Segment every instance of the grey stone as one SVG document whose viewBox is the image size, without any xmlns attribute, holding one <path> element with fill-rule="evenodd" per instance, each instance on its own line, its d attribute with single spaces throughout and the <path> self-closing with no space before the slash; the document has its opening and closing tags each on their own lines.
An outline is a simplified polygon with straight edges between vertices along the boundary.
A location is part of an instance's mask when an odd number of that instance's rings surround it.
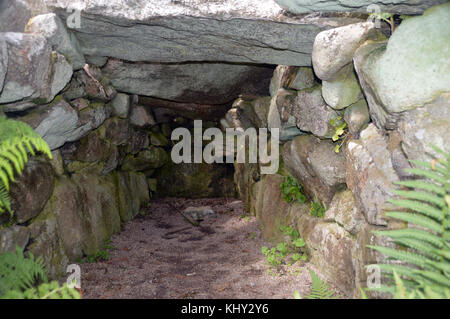
<svg viewBox="0 0 450 319">
<path fill-rule="evenodd" d="M 130 118 L 130 124 L 131 124 L 138 127 L 148 127 L 156 125 L 156 123 L 150 110 L 147 108 L 143 106 L 138 105 L 134 105 L 131 107 Z"/>
<path fill-rule="evenodd" d="M 8 49 L 6 41 L 4 39 L 0 39 L 0 95 L 2 91 L 6 75 L 8 66 Z"/>
<path fill-rule="evenodd" d="M 360 130 L 364 128 L 364 126 L 370 122 L 370 116 L 368 107 L 367 103 L 365 99 L 362 99 L 357 102 L 351 105 L 345 109 L 344 115 L 344 119 L 348 126 L 349 132 L 354 135 L 358 134 Z"/>
<path fill-rule="evenodd" d="M 14 225 L 6 228 L 0 229 L 0 254 L 7 252 L 16 252 L 16 246 L 23 250 L 25 248 L 29 241 L 30 236 L 29 231 L 26 227 L 22 226 Z"/>
<path fill-rule="evenodd" d="M 129 114 L 130 106 L 130 96 L 126 94 L 122 93 L 118 93 L 112 101 L 111 103 L 112 109 L 112 114 L 119 117 L 123 118 L 127 118 Z"/>
<path fill-rule="evenodd" d="M 118 186 L 118 196 L 120 215 L 122 222 L 126 222 L 132 220 L 150 200 L 149 193 L 149 188 L 144 174 L 133 172 L 123 172 L 119 171 L 117 174 Z"/>
<path fill-rule="evenodd" d="M 375 126 L 373 123 L 360 133 L 360 140 L 350 140 L 347 144 L 347 155 L 346 180 L 348 188 L 352 191 L 354 195 L 359 208 L 364 212 L 367 222 L 373 225 L 387 225 L 386 217 L 384 215 L 385 211 L 395 207 L 386 201 L 394 197 L 392 190 L 395 188 L 393 182 L 398 181 L 399 179 L 393 167 L 391 160 L 391 154 L 388 149 L 387 140 Z"/>
<path fill-rule="evenodd" d="M 364 215 L 358 207 L 355 200 L 354 196 L 350 190 L 347 190 L 336 193 L 332 200 L 328 209 L 325 213 L 324 219 L 327 221 L 335 221 L 348 232 L 353 235 L 357 235 L 360 231 L 362 226 L 365 222 Z"/>
<path fill-rule="evenodd" d="M 77 113 L 68 103 L 62 100 L 42 110 L 42 113 L 36 114 L 36 120 L 32 119 L 26 119 L 25 121 L 33 127 L 37 133 L 41 135 L 43 139 L 47 142 L 51 150 L 57 149 L 69 140 L 75 140 L 74 132 L 78 126 L 78 122 L 79 118 Z"/>
<path fill-rule="evenodd" d="M 405 20 L 396 30 L 388 42 L 386 50 L 376 62 L 369 74 L 374 89 L 387 110 L 394 113 L 406 111 L 434 100 L 440 93 L 449 91 L 450 85 L 450 65 L 448 61 L 448 44 L 450 40 L 450 32 L 447 24 L 441 22 L 450 20 L 450 3 L 441 6 L 430 8 L 421 16 Z"/>
<path fill-rule="evenodd" d="M 280 65 L 275 69 L 270 85 L 270 94 L 273 98 L 277 92 L 281 88 L 297 90 L 301 90 L 313 87 L 316 84 L 312 68 L 308 67 L 292 67 Z"/>
<path fill-rule="evenodd" d="M 332 80 L 338 71 L 348 64 L 352 62 L 354 53 L 359 46 L 369 39 L 376 39 L 378 35 L 373 22 L 364 22 L 345 26 L 325 31 L 319 33 L 315 39 L 312 54 L 312 62 L 315 73 L 321 80 Z"/>
<path fill-rule="evenodd" d="M 100 67 L 102 67 L 107 63 L 108 59 L 108 57 L 98 56 L 86 56 L 85 58 L 87 63 L 90 64 Z"/>
<path fill-rule="evenodd" d="M 0 104 L 9 103 L 25 99 L 29 101 L 37 98 L 41 98 L 45 101 L 51 100 L 48 91 L 49 77 L 51 69 L 51 49 L 45 38 L 39 35 L 34 35 L 18 33 L 2 33 L 0 39 L 5 40 L 8 46 L 8 70 L 4 82 L 3 90 L 0 96 Z"/>
<path fill-rule="evenodd" d="M 343 109 L 352 104 L 355 103 L 363 97 L 360 86 L 355 74 L 352 63 L 341 69 L 333 78 L 333 80 L 327 81 L 322 81 L 322 95 L 326 103 L 334 109 L 339 110 Z"/>
<path fill-rule="evenodd" d="M 201 207 L 189 207 L 184 210 L 183 213 L 185 216 L 190 218 L 195 221 L 203 220 L 209 218 L 213 218 L 217 217 L 217 213 L 209 206 L 203 206 Z"/>
<path fill-rule="evenodd" d="M 0 3 L 0 32 L 24 32 L 25 27 L 27 23 L 31 16 L 30 5 L 29 7 L 28 3 L 22 0 L 2 0 Z"/>
<path fill-rule="evenodd" d="M 300 13 L 319 12 L 334 12 L 338 11 L 349 12 L 354 11 L 366 13 L 374 11 L 368 11 L 369 6 L 374 4 L 374 1 L 366 0 L 332 0 L 326 1 L 312 0 L 275 0 L 278 4 L 290 12 L 300 14 Z M 444 0 L 417 0 L 413 1 L 405 0 L 389 0 L 376 3 L 380 11 L 378 12 L 391 12 L 400 14 L 419 14 L 429 7 L 447 2 Z"/>
<path fill-rule="evenodd" d="M 48 14 L 40 15 L 32 18 L 28 24 L 26 30 L 29 33 L 37 33 L 43 35 L 48 41 L 54 50 L 64 55 L 69 61 L 75 70 L 83 68 L 86 63 L 85 59 L 81 51 L 78 41 L 74 35 L 68 32 L 64 24 L 58 16 L 52 12 Z"/>
<path fill-rule="evenodd" d="M 313 88 L 300 91 L 298 91 L 297 96 L 291 106 L 287 111 L 287 113 L 295 117 L 299 129 L 303 131 L 310 132 L 318 137 L 329 138 L 334 134 L 334 129 L 330 122 L 331 119 L 335 119 L 339 116 L 338 113 L 326 104 L 322 96 L 322 91 L 320 85 Z"/>
<path fill-rule="evenodd" d="M 343 153 L 334 153 L 334 144 L 328 140 L 321 140 L 311 135 L 297 136 L 291 141 L 284 144 L 282 151 L 283 162 L 286 168 L 293 176 L 297 178 L 306 193 L 311 199 L 320 201 L 327 206 L 331 201 L 336 191 L 343 187 L 345 183 L 346 170 L 345 165 L 345 157 Z"/>
<path fill-rule="evenodd" d="M 51 76 L 52 74 L 50 85 L 50 95 L 49 100 L 53 100 L 56 95 L 63 90 L 70 81 L 72 77 L 73 72 L 72 67 L 69 63 L 64 56 L 56 52 L 52 52 L 52 67 Z"/>
<path fill-rule="evenodd" d="M 269 67 L 216 63 L 158 64 L 154 63 L 136 64 L 114 60 L 110 60 L 102 70 L 117 90 L 128 93 L 142 95 L 179 102 L 203 104 L 223 104 L 229 102 L 238 97 L 241 92 L 258 93 L 257 87 L 263 87 L 266 91 L 272 71 Z"/>
<path fill-rule="evenodd" d="M 297 121 L 295 117 L 288 111 L 292 111 L 292 105 L 294 104 L 294 100 L 296 96 L 294 92 L 283 89 L 279 89 L 275 96 L 272 99 L 269 107 L 268 118 L 268 127 L 270 130 L 275 129 L 279 129 L 280 139 L 282 141 L 292 140 L 296 136 L 302 135 L 303 134 L 297 126 Z"/>
<path fill-rule="evenodd" d="M 422 107 L 409 111 L 403 113 L 401 119 L 398 124 L 398 130 L 402 138 L 402 147 L 409 159 L 414 160 L 420 160 L 429 162 L 433 159 L 442 157 L 430 145 L 434 145 L 450 154 L 450 142 L 448 138 L 448 133 L 450 126 L 450 93 L 444 93 L 431 103 L 426 104 Z"/>
<path fill-rule="evenodd" d="M 362 20 L 348 17 L 304 17 L 296 19 L 282 15 L 281 8 L 271 0 L 252 0 L 246 1 L 222 0 L 219 5 L 212 6 L 209 2 L 194 0 L 182 3 L 165 1 L 163 6 L 160 0 L 126 2 L 115 0 L 106 2 L 98 0 L 88 2 L 80 0 L 48 0 L 47 5 L 53 9 L 65 20 L 70 15 L 65 9 L 72 7 L 80 9 L 82 24 L 74 30 L 82 45 L 84 55 L 107 56 L 132 61 L 171 62 L 204 61 L 223 61 L 227 62 L 309 66 L 313 40 L 317 33 L 328 28 L 343 25 Z"/>
<path fill-rule="evenodd" d="M 313 71 L 314 70 L 310 67 L 296 67 L 293 73 L 292 79 L 288 85 L 288 88 L 291 89 L 297 90 L 301 90 L 313 87 L 316 84 Z"/>
<path fill-rule="evenodd" d="M 371 85 L 370 74 L 374 66 L 384 51 L 387 42 L 368 42 L 356 50 L 354 57 L 354 66 L 358 76 L 359 82 L 362 88 L 368 104 L 371 118 L 378 128 L 394 129 L 396 128 L 396 124 L 398 120 L 398 116 L 388 111 L 386 107 L 381 102 L 375 90 Z"/>
</svg>

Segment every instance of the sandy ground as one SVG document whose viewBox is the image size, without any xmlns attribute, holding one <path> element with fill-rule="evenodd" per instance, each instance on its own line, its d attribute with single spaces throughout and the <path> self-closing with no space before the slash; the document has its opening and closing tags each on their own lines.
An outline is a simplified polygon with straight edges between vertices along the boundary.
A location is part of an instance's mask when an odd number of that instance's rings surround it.
<svg viewBox="0 0 450 319">
<path fill-rule="evenodd" d="M 294 291 L 298 290 L 303 297 L 310 292 L 310 277 L 307 267 L 317 270 L 307 263 L 284 266 L 278 274 L 270 274 L 261 247 L 268 244 L 263 240 L 254 217 L 244 217 L 242 202 L 229 199 L 206 199 L 198 200 L 169 198 L 153 201 L 146 216 L 140 216 L 125 225 L 120 233 L 115 234 L 111 239 L 111 244 L 115 248 L 110 250 L 110 258 L 106 261 L 82 264 L 82 292 L 84 298 L 144 298 L 155 299 L 180 298 L 184 299 L 207 298 L 246 298 L 250 299 L 267 298 L 293 298 Z M 219 215 L 215 218 L 203 220 L 198 228 L 190 224 L 177 212 L 189 206 L 206 206 L 211 206 Z"/>
</svg>

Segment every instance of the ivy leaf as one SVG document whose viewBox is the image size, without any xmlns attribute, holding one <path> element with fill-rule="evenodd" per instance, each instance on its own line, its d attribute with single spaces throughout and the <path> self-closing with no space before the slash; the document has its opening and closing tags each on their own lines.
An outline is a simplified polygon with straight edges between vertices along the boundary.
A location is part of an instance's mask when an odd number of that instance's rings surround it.
<svg viewBox="0 0 450 319">
<path fill-rule="evenodd" d="M 339 153 L 340 151 L 340 146 L 338 145 L 336 145 L 334 149 L 335 153 Z"/>
</svg>

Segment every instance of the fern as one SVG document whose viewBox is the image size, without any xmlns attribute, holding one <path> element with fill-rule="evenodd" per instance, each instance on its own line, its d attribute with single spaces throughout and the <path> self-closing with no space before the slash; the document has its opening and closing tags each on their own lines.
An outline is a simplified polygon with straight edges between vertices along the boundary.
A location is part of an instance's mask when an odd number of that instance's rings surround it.
<svg viewBox="0 0 450 319">
<path fill-rule="evenodd" d="M 309 294 L 304 298 L 309 299 L 337 299 L 338 297 L 335 292 L 334 290 L 330 289 L 328 284 L 326 283 L 315 274 L 315 272 L 310 269 L 308 269 L 310 273 L 312 282 L 311 290 Z M 294 294 L 294 298 L 297 299 L 301 299 L 300 295 L 297 290 Z"/>
<path fill-rule="evenodd" d="M 9 291 L 1 297 L 4 299 L 80 299 L 80 294 L 76 289 L 68 287 L 66 283 L 61 287 L 57 281 L 53 281 L 49 283 L 44 283 L 38 286 L 37 288 L 33 287 L 28 289 L 24 291 L 15 290 Z"/>
<path fill-rule="evenodd" d="M 32 253 L 25 257 L 22 250 L 16 246 L 16 252 L 7 252 L 0 255 L 0 299 L 76 299 L 80 298 L 80 294 L 76 289 L 68 287 L 66 283 L 61 287 L 57 281 L 48 282 L 41 256 L 35 259 Z"/>
<path fill-rule="evenodd" d="M 12 215 L 9 196 L 10 182 L 15 181 L 14 174 L 14 170 L 18 175 L 22 172 L 28 160 L 28 152 L 35 157 L 36 152 L 42 152 L 52 159 L 52 155 L 48 145 L 28 124 L 21 122 L 9 119 L 0 116 L 0 214 L 6 210 Z"/>
<path fill-rule="evenodd" d="M 370 290 L 389 292 L 396 298 L 449 298 L 450 292 L 450 155 L 437 148 L 433 147 L 444 158 L 436 159 L 429 163 L 421 161 L 410 161 L 419 167 L 409 169 L 409 172 L 421 177 L 423 180 L 404 181 L 395 183 L 406 188 L 408 190 L 398 190 L 394 193 L 402 198 L 388 201 L 393 204 L 407 210 L 402 212 L 387 212 L 386 216 L 408 223 L 409 228 L 397 230 L 377 231 L 373 234 L 390 238 L 400 249 L 377 246 L 368 246 L 396 262 L 395 264 L 381 264 L 377 265 L 384 274 L 388 283 L 380 288 L 371 288 Z"/>
<path fill-rule="evenodd" d="M 34 286 L 34 284 L 40 280 L 47 281 L 47 277 L 45 273 L 43 262 L 40 256 L 36 260 L 31 252 L 27 258 L 25 258 L 22 250 L 18 247 L 16 247 L 16 253 L 7 252 L 0 255 L 0 296 L 11 290 L 25 290 Z"/>
</svg>

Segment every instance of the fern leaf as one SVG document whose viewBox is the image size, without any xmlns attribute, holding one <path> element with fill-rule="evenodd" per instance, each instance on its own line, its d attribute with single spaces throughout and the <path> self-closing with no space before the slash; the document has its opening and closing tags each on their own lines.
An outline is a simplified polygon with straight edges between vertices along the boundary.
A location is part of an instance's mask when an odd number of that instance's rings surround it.
<svg viewBox="0 0 450 319">
<path fill-rule="evenodd" d="M 398 250 L 391 248 L 380 246 L 376 246 L 368 245 L 369 248 L 376 250 L 385 255 L 388 257 L 393 258 L 397 260 L 413 264 L 421 267 L 425 267 L 426 265 L 427 258 L 412 252 Z"/>
<path fill-rule="evenodd" d="M 402 199 L 399 199 L 395 200 L 391 200 L 387 201 L 397 206 L 407 208 L 431 217 L 440 221 L 442 221 L 444 215 L 442 211 L 430 205 L 428 205 L 422 202 L 412 200 Z"/>
<path fill-rule="evenodd" d="M 442 233 L 443 229 L 441 224 L 428 217 L 418 214 L 409 213 L 401 212 L 388 212 L 387 211 L 386 216 L 407 222 L 427 228 L 438 233 Z"/>
<path fill-rule="evenodd" d="M 424 190 L 440 195 L 445 195 L 445 190 L 441 187 L 435 184 L 429 183 L 424 181 L 414 180 L 409 180 L 407 181 L 401 181 L 393 182 L 397 185 L 405 186 L 406 187 Z"/>
<path fill-rule="evenodd" d="M 446 204 L 444 199 L 443 198 L 426 192 L 410 191 L 397 190 L 393 192 L 399 196 L 401 196 L 405 198 L 418 200 L 434 204 L 440 207 L 440 208 L 445 207 Z"/>
<path fill-rule="evenodd" d="M 335 292 L 329 288 L 328 284 L 321 280 L 315 273 L 315 272 L 310 269 L 309 270 L 311 276 L 312 284 L 310 293 L 305 297 L 308 299 L 336 299 Z"/>
<path fill-rule="evenodd" d="M 442 248 L 444 244 L 443 243 L 441 238 L 431 233 L 418 229 L 402 229 L 398 230 L 375 231 L 373 233 L 377 235 L 385 236 L 390 237 L 394 239 L 409 238 L 414 238 L 418 239 L 423 240 L 431 244 L 432 244 L 438 248 Z"/>
<path fill-rule="evenodd" d="M 415 175 L 428 178 L 436 182 L 441 184 L 445 184 L 446 182 L 446 180 L 441 174 L 427 170 L 422 169 L 418 168 L 410 168 L 405 170 L 406 171 Z"/>
<path fill-rule="evenodd" d="M 410 162 L 419 166 L 435 171 L 444 175 L 446 174 L 446 168 L 441 165 L 434 164 L 427 162 L 416 160 L 410 160 Z"/>
<path fill-rule="evenodd" d="M 396 244 L 409 248 L 414 249 L 420 254 L 428 257 L 432 259 L 433 260 L 437 261 L 441 260 L 441 256 L 435 252 L 435 247 L 432 245 L 422 240 L 414 238 L 398 238 L 394 240 Z"/>
</svg>

